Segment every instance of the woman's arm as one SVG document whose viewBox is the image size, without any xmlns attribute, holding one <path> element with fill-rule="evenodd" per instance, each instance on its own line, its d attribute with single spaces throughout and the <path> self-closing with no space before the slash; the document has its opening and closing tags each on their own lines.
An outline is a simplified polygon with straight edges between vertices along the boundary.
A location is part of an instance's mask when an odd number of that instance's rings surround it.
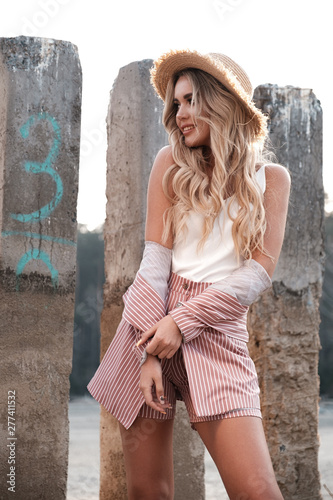
<svg viewBox="0 0 333 500">
<path fill-rule="evenodd" d="M 264 196 L 264 204 L 266 215 L 267 228 L 264 237 L 264 247 L 265 251 L 269 256 L 265 255 L 259 251 L 254 252 L 252 258 L 264 267 L 270 277 L 272 277 L 274 271 L 281 251 L 284 235 L 287 215 L 290 190 L 290 176 L 288 172 L 283 166 L 276 164 L 272 164 L 265 167 L 266 172 L 266 188 Z"/>
<path fill-rule="evenodd" d="M 166 209 L 170 206 L 170 202 L 164 194 L 162 186 L 162 181 L 165 173 L 173 161 L 170 147 L 165 147 L 158 153 L 152 168 L 148 186 L 146 230 L 146 242 L 140 267 L 134 281 L 124 296 L 125 307 L 122 317 L 137 330 L 140 339 L 140 332 L 146 331 L 166 315 L 165 302 L 168 291 L 167 287 L 171 269 L 171 248 L 162 245 L 163 223 L 163 217 Z M 140 361 L 144 352 L 144 347 L 135 350 Z M 172 246 L 172 237 L 169 237 L 165 243 L 170 247 Z"/>
<path fill-rule="evenodd" d="M 171 205 L 164 192 L 162 186 L 163 178 L 168 168 L 174 163 L 170 145 L 159 151 L 153 165 L 149 180 L 147 199 L 147 210 L 145 240 L 150 242 L 154 242 L 167 248 L 172 250 L 173 241 L 172 234 L 169 235 L 166 241 L 162 241 L 163 229 L 163 217 L 166 211 Z M 151 354 L 147 354 L 147 360 L 141 367 L 140 388 L 144 396 L 147 405 L 156 410 L 165 413 L 169 405 L 164 396 L 164 390 L 162 380 L 162 373 L 159 359 Z M 172 322 L 171 326 L 174 348 L 178 349 L 181 343 L 182 339 L 179 329 L 170 316 L 168 320 Z M 152 389 L 154 385 L 158 401 L 154 401 L 152 397 Z M 166 252 L 165 248 L 158 252 L 158 248 L 154 255 L 154 259 L 157 254 Z M 150 269 L 148 267 L 144 273 L 148 273 L 147 280 L 148 282 Z M 144 342 L 139 341 L 137 347 Z M 167 334 L 171 333 L 167 330 Z"/>
<path fill-rule="evenodd" d="M 173 242 L 172 234 L 169 235 L 166 242 L 162 243 L 163 225 L 163 218 L 165 211 L 171 206 L 170 202 L 165 195 L 162 186 L 163 177 L 169 167 L 174 163 L 171 150 L 171 146 L 167 146 L 162 149 L 158 153 L 152 168 L 149 180 L 147 199 L 147 213 L 146 222 L 145 241 L 152 241 L 163 245 L 170 249 L 172 248 Z M 171 186 L 170 188 L 170 195 L 171 193 Z"/>
</svg>

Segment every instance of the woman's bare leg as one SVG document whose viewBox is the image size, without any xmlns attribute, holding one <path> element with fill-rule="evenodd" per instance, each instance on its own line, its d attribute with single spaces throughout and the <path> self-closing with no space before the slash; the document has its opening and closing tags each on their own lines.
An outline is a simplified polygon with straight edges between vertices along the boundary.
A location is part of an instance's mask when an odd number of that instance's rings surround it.
<svg viewBox="0 0 333 500">
<path fill-rule="evenodd" d="M 127 431 L 122 425 L 119 425 L 122 440 L 125 462 L 129 500 L 172 500 L 174 495 L 173 454 L 172 442 L 173 434 L 173 419 L 163 421 L 138 417 Z"/>
<path fill-rule="evenodd" d="M 283 500 L 282 496 L 276 481 L 264 433 L 261 418 L 250 417 L 237 417 L 207 422 L 196 423 L 195 426 L 214 461 L 219 471 L 228 494 L 231 500 Z"/>
</svg>

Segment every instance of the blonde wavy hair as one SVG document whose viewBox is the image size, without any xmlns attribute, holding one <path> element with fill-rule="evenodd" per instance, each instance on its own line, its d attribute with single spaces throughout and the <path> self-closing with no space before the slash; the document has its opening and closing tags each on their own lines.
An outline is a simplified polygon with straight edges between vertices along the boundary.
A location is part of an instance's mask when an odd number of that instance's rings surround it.
<svg viewBox="0 0 333 500">
<path fill-rule="evenodd" d="M 253 123 L 246 107 L 218 81 L 212 76 L 198 69 L 188 69 L 176 74 L 168 84 L 163 115 L 163 124 L 169 136 L 174 162 L 167 171 L 163 180 L 163 187 L 165 194 L 172 204 L 165 214 L 163 238 L 165 242 L 171 231 L 175 240 L 187 236 L 187 218 L 190 210 L 203 214 L 204 218 L 203 234 L 198 246 L 198 251 L 203 248 L 204 244 L 213 228 L 214 222 L 220 211 L 224 209 L 228 199 L 228 215 L 233 220 L 232 235 L 237 255 L 247 259 L 251 258 L 253 252 L 257 249 L 264 252 L 263 238 L 266 228 L 265 211 L 263 203 L 263 194 L 256 179 L 256 169 L 269 158 L 262 142 L 257 140 Z M 207 147 L 187 147 L 184 142 L 184 137 L 176 123 L 177 106 L 174 102 L 174 91 L 176 83 L 181 76 L 187 77 L 192 86 L 192 103 L 195 107 L 196 120 L 206 121 L 210 127 L 210 152 Z M 238 213 L 233 215 L 231 211 L 234 200 L 239 206 Z M 212 157 L 214 164 L 210 178 L 209 173 Z"/>
</svg>

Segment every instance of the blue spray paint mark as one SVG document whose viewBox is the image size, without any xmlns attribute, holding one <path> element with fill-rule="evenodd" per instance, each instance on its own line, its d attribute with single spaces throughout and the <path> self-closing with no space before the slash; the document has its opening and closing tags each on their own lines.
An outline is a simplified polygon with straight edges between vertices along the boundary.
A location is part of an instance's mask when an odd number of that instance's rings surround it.
<svg viewBox="0 0 333 500">
<path fill-rule="evenodd" d="M 27 214 L 9 214 L 12 218 L 23 223 L 28 222 L 36 222 L 46 218 L 49 216 L 60 202 L 63 195 L 63 184 L 59 174 L 51 167 L 58 155 L 61 141 L 60 127 L 54 117 L 44 112 L 34 115 L 33 114 L 20 129 L 21 136 L 25 139 L 29 137 L 30 128 L 39 121 L 46 120 L 51 124 L 54 132 L 54 138 L 52 146 L 48 155 L 44 162 L 38 162 L 26 161 L 24 164 L 25 171 L 36 174 L 41 173 L 46 173 L 50 175 L 56 184 L 56 194 L 50 202 L 37 211 Z"/>
<path fill-rule="evenodd" d="M 20 277 L 25 267 L 29 261 L 34 260 L 39 260 L 43 261 L 51 272 L 51 278 L 54 289 L 58 287 L 58 272 L 53 266 L 48 255 L 44 252 L 38 249 L 34 249 L 27 252 L 23 255 L 18 263 L 16 271 L 17 283 L 16 288 L 18 291 L 20 282 Z"/>
<path fill-rule="evenodd" d="M 28 238 L 32 238 L 40 240 L 48 241 L 52 241 L 56 243 L 63 244 L 71 246 L 77 246 L 75 242 L 62 238 L 39 234 L 40 233 L 36 233 L 21 231 L 2 231 L 1 233 L 2 237 L 17 236 L 23 236 Z"/>
</svg>

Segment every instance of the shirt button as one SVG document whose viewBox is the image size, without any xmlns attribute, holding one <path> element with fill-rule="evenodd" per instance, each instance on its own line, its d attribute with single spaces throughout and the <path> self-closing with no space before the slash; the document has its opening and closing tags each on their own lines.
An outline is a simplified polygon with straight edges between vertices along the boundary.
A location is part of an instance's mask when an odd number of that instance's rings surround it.
<svg viewBox="0 0 333 500">
<path fill-rule="evenodd" d="M 190 286 L 186 283 L 185 284 L 184 282 L 183 287 L 186 291 L 189 287 Z"/>
</svg>

